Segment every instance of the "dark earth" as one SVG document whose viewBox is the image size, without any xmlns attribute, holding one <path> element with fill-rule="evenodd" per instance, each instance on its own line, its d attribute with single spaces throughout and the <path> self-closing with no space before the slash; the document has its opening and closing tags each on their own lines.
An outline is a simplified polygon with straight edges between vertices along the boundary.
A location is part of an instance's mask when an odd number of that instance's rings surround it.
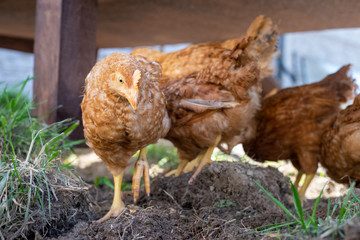
<svg viewBox="0 0 360 240">
<path fill-rule="evenodd" d="M 57 200 L 52 200 L 52 211 L 49 223 L 39 220 L 29 225 L 26 237 L 30 239 L 187 239 L 272 239 L 273 235 L 266 235 L 256 231 L 255 228 L 276 223 L 288 222 L 286 214 L 254 183 L 256 181 L 294 213 L 295 212 L 292 202 L 292 194 L 287 180 L 277 169 L 270 167 L 264 168 L 241 162 L 215 162 L 205 168 L 192 184 L 187 184 L 192 173 L 183 174 L 178 177 L 155 177 L 152 182 L 150 198 L 144 195 L 144 189 L 142 189 L 142 196 L 137 204 L 133 204 L 131 192 L 123 192 L 123 199 L 127 207 L 120 216 L 101 223 L 94 222 L 104 215 L 110 207 L 113 195 L 111 188 L 96 188 L 90 185 L 88 190 L 81 188 L 77 191 L 66 189 L 56 190 Z M 358 237 L 360 221 L 355 221 L 346 228 L 348 239 L 360 239 L 351 237 Z M 318 207 L 317 217 L 326 217 L 327 200 L 323 199 Z M 314 201 L 308 200 L 304 206 L 314 206 Z M 292 239 L 306 239 L 293 237 Z"/>
</svg>

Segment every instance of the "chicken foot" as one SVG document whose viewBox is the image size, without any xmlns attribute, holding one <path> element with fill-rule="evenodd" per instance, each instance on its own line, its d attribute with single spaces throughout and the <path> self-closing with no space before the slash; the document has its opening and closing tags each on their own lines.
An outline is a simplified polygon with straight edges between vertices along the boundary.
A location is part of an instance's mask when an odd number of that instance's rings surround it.
<svg viewBox="0 0 360 240">
<path fill-rule="evenodd" d="M 142 148 L 140 151 L 139 157 L 135 164 L 134 168 L 134 172 L 132 182 L 132 190 L 134 198 L 134 203 L 136 203 L 139 197 L 139 193 L 141 180 L 142 175 L 144 178 L 146 195 L 147 194 L 149 197 L 150 193 L 150 184 L 149 169 L 149 165 L 147 161 L 146 154 L 146 148 Z"/>
<path fill-rule="evenodd" d="M 207 149 L 205 153 L 201 159 L 196 171 L 195 172 L 192 176 L 189 181 L 189 185 L 190 184 L 194 181 L 197 176 L 201 171 L 207 164 L 212 162 L 211 160 L 211 156 L 216 146 L 217 146 L 221 139 L 221 137 L 220 135 L 216 137 L 214 145 L 213 145 Z"/>
<path fill-rule="evenodd" d="M 124 210 L 125 206 L 121 199 L 121 186 L 125 168 L 121 168 L 121 170 L 119 174 L 113 176 L 114 180 L 114 195 L 112 204 L 110 209 L 106 215 L 97 221 L 99 223 L 103 222 L 111 217 L 115 217 L 121 214 L 122 211 Z"/>
<path fill-rule="evenodd" d="M 204 153 L 203 153 L 201 154 L 200 154 L 193 160 L 189 162 L 188 163 L 185 168 L 184 167 L 183 173 L 187 173 L 192 171 L 198 167 L 204 155 Z"/>
<path fill-rule="evenodd" d="M 195 159 L 189 162 L 188 160 L 182 160 L 181 158 L 178 166 L 177 169 L 173 170 L 169 172 L 164 176 L 169 177 L 173 175 L 177 177 L 178 176 L 183 173 L 187 173 L 193 171 L 199 164 L 203 156 L 203 154 L 199 154 Z"/>
<path fill-rule="evenodd" d="M 164 175 L 167 177 L 173 176 L 173 175 L 177 177 L 178 176 L 182 173 L 185 167 L 187 166 L 188 162 L 187 160 L 181 159 L 180 159 L 177 169 L 171 171 Z"/>
</svg>

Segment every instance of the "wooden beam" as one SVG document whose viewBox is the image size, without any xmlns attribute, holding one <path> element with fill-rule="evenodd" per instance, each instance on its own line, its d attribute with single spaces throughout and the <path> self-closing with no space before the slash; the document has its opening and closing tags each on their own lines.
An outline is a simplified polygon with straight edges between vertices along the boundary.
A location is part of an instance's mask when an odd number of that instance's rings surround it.
<svg viewBox="0 0 360 240">
<path fill-rule="evenodd" d="M 34 43 L 33 39 L 28 39 L 13 37 L 4 36 L 0 36 L 0 48 L 5 48 L 19 51 L 31 53 L 33 52 L 34 44 Z"/>
<path fill-rule="evenodd" d="M 34 81 L 34 95 L 37 102 L 41 103 L 37 109 L 37 115 L 40 116 L 52 112 L 45 118 L 48 123 L 65 119 L 70 118 L 81 120 L 81 113 L 80 104 L 82 97 L 83 87 L 85 78 L 96 60 L 96 22 L 97 0 L 37 0 L 37 7 L 35 45 L 35 74 L 37 77 Z M 79 139 L 83 138 L 82 125 L 72 135 L 74 139 Z M 57 111 L 51 111 L 57 108 Z"/>
<path fill-rule="evenodd" d="M 190 42 L 217 41 L 238 37 L 244 33 L 251 22 L 256 16 L 262 14 L 273 19 L 278 25 L 279 33 L 283 33 L 338 28 L 360 27 L 360 0 L 348 0 L 344 1 L 336 0 L 228 0 L 182 0 L 178 1 L 160 0 L 145 1 L 123 0 L 98 0 L 97 43 L 98 48 L 115 47 L 125 47 Z M 36 0 L 0 0 L 0 36 L 15 36 L 29 39 L 34 37 L 34 21 Z M 89 7 L 93 4 L 90 0 Z"/>
</svg>

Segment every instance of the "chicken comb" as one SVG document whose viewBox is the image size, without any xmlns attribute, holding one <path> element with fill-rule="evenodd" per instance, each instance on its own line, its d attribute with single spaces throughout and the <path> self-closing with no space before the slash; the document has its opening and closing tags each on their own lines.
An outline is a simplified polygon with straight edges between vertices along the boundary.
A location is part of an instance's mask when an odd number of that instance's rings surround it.
<svg viewBox="0 0 360 240">
<path fill-rule="evenodd" d="M 132 76 L 135 88 L 138 89 L 139 85 L 139 81 L 141 77 L 141 73 L 140 70 L 136 69 L 133 74 L 133 76 Z"/>
</svg>

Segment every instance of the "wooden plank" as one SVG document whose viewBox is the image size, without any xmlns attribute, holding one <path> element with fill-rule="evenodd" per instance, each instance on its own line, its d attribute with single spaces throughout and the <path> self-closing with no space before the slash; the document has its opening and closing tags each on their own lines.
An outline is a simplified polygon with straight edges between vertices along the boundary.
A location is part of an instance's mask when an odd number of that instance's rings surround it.
<svg viewBox="0 0 360 240">
<path fill-rule="evenodd" d="M 27 39 L 14 37 L 0 36 L 0 48 L 5 48 L 19 51 L 31 53 L 33 52 L 34 44 L 34 43 L 33 39 Z"/>
<path fill-rule="evenodd" d="M 96 22 L 97 0 L 37 0 L 37 6 L 35 48 L 35 74 L 37 77 L 34 81 L 34 94 L 36 102 L 42 103 L 37 107 L 37 115 L 41 116 L 61 105 L 56 111 L 52 112 L 45 118 L 48 123 L 69 118 L 81 120 L 81 112 L 80 105 L 83 88 L 84 80 L 96 60 Z M 71 135 L 75 139 L 79 139 L 83 138 L 82 125 Z"/>
<path fill-rule="evenodd" d="M 194 42 L 215 41 L 236 38 L 244 34 L 250 23 L 260 14 L 270 17 L 278 24 L 279 33 L 320 30 L 334 28 L 341 28 L 360 27 L 360 1 L 356 0 L 341 1 L 337 0 L 223 0 L 191 0 L 171 1 L 155 0 L 151 1 L 115 0 L 99 0 L 98 47 L 125 47 L 175 43 Z"/>
<path fill-rule="evenodd" d="M 356 0 L 341 1 L 337 0 L 228 0 L 187 0 L 173 1 L 155 0 L 147 1 L 121 0 L 99 0 L 98 17 L 97 46 L 101 48 L 108 47 L 122 47 L 190 42 L 222 40 L 239 36 L 244 33 L 250 22 L 258 15 L 262 14 L 273 19 L 278 24 L 280 33 L 318 30 L 324 29 L 360 27 L 360 1 Z M 0 0 L 0 35 L 7 36 L 15 36 L 25 38 L 32 38 L 34 34 L 33 25 L 35 0 Z"/>
</svg>

